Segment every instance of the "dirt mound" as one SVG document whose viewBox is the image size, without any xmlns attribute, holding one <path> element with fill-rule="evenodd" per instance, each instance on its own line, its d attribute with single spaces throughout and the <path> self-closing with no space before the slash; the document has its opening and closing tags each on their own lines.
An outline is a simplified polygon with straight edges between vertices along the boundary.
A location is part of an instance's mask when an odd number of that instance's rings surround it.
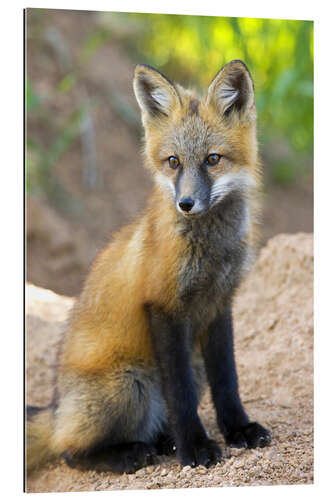
<svg viewBox="0 0 333 500">
<path fill-rule="evenodd" d="M 70 469 L 61 461 L 48 466 L 37 475 L 28 480 L 27 487 L 30 492 L 169 488 L 272 484 L 306 484 L 313 481 L 313 235 L 300 233 L 295 235 L 279 235 L 270 240 L 262 250 L 254 268 L 241 287 L 234 302 L 235 342 L 241 395 L 250 417 L 259 421 L 271 429 L 273 436 L 272 444 L 268 449 L 248 450 L 227 449 L 217 428 L 209 393 L 205 397 L 200 409 L 202 420 L 210 435 L 220 443 L 223 449 L 225 460 L 211 469 L 182 467 L 174 459 L 162 457 L 157 464 L 138 471 L 134 474 L 118 476 L 106 473 L 82 472 Z M 65 327 L 65 319 L 74 300 L 28 284 L 27 292 L 27 400 L 29 404 L 46 404 L 51 400 L 57 346 Z"/>
</svg>

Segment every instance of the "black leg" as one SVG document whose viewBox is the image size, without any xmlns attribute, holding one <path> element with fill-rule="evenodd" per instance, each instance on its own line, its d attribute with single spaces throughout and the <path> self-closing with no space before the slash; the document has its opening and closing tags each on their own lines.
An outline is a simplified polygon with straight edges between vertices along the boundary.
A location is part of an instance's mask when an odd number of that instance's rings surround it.
<svg viewBox="0 0 333 500">
<path fill-rule="evenodd" d="M 231 309 L 229 308 L 222 314 L 218 315 L 209 327 L 207 334 L 203 339 L 202 343 L 202 347 L 206 368 L 208 378 L 217 415 L 217 421 L 221 431 L 224 435 L 227 443 L 231 446 L 240 447 L 247 447 L 251 448 L 259 446 L 266 446 L 271 440 L 269 432 L 256 422 L 250 423 L 247 415 L 244 410 L 239 396 L 237 374 L 234 355 L 233 340 L 233 330 Z"/>
<path fill-rule="evenodd" d="M 156 358 L 160 371 L 164 395 L 168 410 L 171 431 L 175 439 L 177 454 L 182 465 L 190 465 L 194 467 L 201 464 L 208 467 L 221 459 L 221 451 L 216 443 L 208 438 L 197 412 L 198 402 L 190 359 L 190 329 L 183 321 L 168 315 L 151 305 L 147 309 L 150 322 L 153 346 Z"/>
</svg>

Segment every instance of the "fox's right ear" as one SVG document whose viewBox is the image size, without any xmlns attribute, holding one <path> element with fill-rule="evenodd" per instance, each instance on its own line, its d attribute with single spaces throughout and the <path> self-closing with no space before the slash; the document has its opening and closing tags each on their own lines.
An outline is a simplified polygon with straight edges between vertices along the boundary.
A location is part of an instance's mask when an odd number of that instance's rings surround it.
<svg viewBox="0 0 333 500">
<path fill-rule="evenodd" d="M 146 65 L 136 65 L 133 85 L 135 95 L 142 112 L 143 116 L 152 118 L 164 116 L 168 116 L 174 107 L 181 104 L 179 95 L 174 85 L 169 80 L 156 70 Z"/>
<path fill-rule="evenodd" d="M 207 102 L 217 108 L 222 116 L 234 116 L 240 118 L 249 116 L 250 112 L 255 109 L 254 98 L 254 87 L 252 78 L 248 69 L 244 62 L 240 60 L 233 60 L 222 68 L 211 83 L 208 89 Z"/>
</svg>

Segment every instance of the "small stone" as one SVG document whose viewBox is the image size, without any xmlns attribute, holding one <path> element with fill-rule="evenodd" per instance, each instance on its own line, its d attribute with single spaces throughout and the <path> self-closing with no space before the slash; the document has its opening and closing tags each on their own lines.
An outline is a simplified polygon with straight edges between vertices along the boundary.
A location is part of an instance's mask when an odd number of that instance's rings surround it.
<svg viewBox="0 0 333 500">
<path fill-rule="evenodd" d="M 234 448 L 232 451 L 232 455 L 237 457 L 238 456 L 243 454 L 244 452 L 244 450 L 240 448 Z"/>
<path fill-rule="evenodd" d="M 186 466 L 182 468 L 182 471 L 183 473 L 187 473 L 192 470 L 191 466 L 187 465 Z"/>
<path fill-rule="evenodd" d="M 166 469 L 162 469 L 161 473 L 160 471 L 160 476 L 165 476 L 169 473 L 168 472 Z"/>
<path fill-rule="evenodd" d="M 197 469 L 198 473 L 202 475 L 203 475 L 207 474 L 208 470 L 207 468 L 203 466 L 199 466 Z"/>
<path fill-rule="evenodd" d="M 277 451 L 273 449 L 274 450 L 270 450 L 268 453 L 267 451 L 266 458 L 271 459 L 276 458 L 277 456 Z"/>
</svg>

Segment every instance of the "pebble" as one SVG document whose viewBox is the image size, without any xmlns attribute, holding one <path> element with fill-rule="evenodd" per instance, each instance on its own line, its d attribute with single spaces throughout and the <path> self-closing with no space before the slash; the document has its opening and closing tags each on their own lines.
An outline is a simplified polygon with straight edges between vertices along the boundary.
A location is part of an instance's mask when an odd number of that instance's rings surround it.
<svg viewBox="0 0 333 500">
<path fill-rule="evenodd" d="M 238 469 L 243 467 L 244 466 L 243 461 L 242 463 L 239 459 L 238 461 L 235 461 L 233 465 L 234 468 Z"/>
<path fill-rule="evenodd" d="M 199 466 L 197 469 L 198 472 L 200 472 L 198 473 L 202 475 L 207 474 L 208 470 L 207 468 L 203 466 Z"/>
<path fill-rule="evenodd" d="M 266 458 L 270 459 L 278 457 L 277 456 L 277 451 L 273 449 L 274 450 L 270 450 L 266 455 Z"/>
<path fill-rule="evenodd" d="M 243 454 L 244 452 L 244 450 L 240 448 L 236 448 L 232 450 L 232 455 L 234 456 L 238 456 Z"/>
</svg>

